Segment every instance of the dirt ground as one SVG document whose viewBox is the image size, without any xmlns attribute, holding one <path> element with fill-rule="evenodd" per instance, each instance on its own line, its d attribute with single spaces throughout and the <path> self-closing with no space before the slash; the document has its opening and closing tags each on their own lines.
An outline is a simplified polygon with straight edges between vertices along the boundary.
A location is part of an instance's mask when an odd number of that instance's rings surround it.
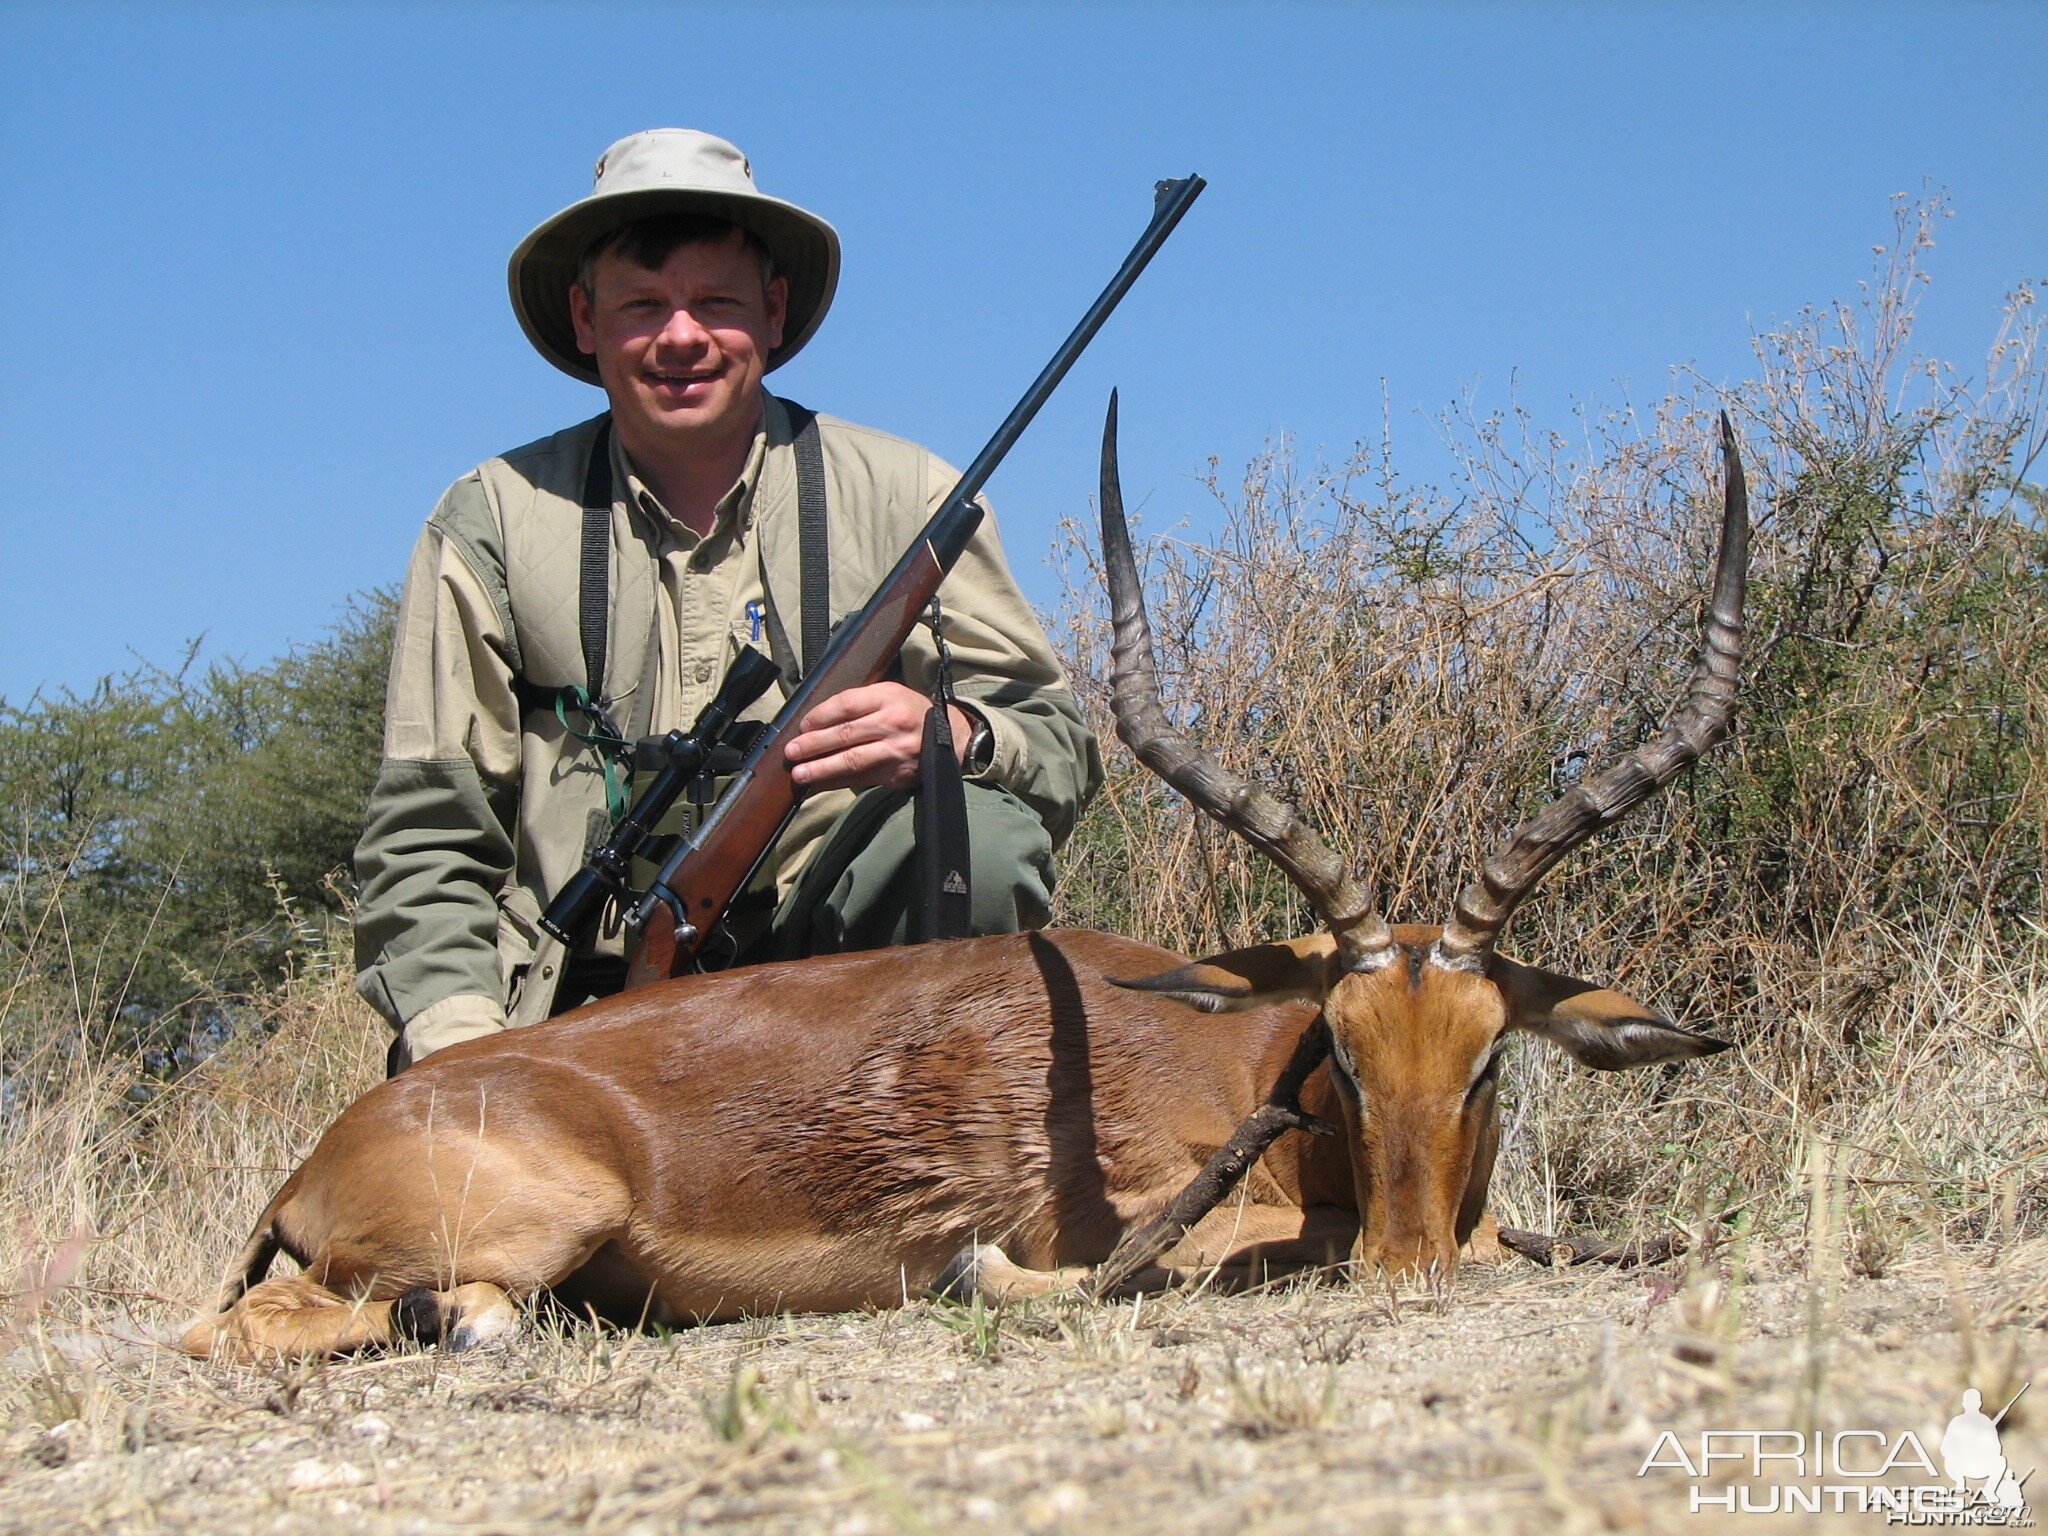
<svg viewBox="0 0 2048 1536">
<path fill-rule="evenodd" d="M 1815 1288 L 1798 1244 L 1752 1242 L 1705 1263 L 1634 1272 L 1469 1267 L 1450 1293 L 1321 1282 L 1243 1296 L 1179 1295 L 1092 1306 L 1055 1300 L 1001 1313 L 927 1300 L 887 1314 L 763 1318 L 666 1336 L 606 1334 L 540 1317 L 510 1346 L 466 1355 L 423 1352 L 264 1372 L 197 1365 L 146 1343 L 72 1334 L 18 1343 L 5 1368 L 39 1378 L 47 1412 L 10 1428 L 0 1466 L 0 1532 L 653 1533 L 704 1527 L 765 1532 L 1283 1532 L 1878 1528 L 1879 1512 L 1767 1517 L 1689 1510 L 1691 1478 L 1673 1466 L 1637 1473 L 1667 1428 L 1695 1448 L 1701 1428 L 1913 1431 L 1932 1453 L 1967 1383 L 1996 1411 L 2048 1354 L 2048 1241 L 1958 1247 L 1921 1238 L 1887 1261 L 1817 1265 L 1841 1277 Z M 2014 1472 L 2048 1464 L 2048 1405 L 2029 1392 L 2000 1427 Z"/>
</svg>

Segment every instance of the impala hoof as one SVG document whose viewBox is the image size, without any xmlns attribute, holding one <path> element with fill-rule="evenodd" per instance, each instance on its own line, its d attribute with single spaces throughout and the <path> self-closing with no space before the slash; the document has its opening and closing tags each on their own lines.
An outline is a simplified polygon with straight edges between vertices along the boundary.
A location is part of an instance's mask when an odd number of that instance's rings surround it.
<svg viewBox="0 0 2048 1536">
<path fill-rule="evenodd" d="M 519 1326 L 518 1310 L 507 1294 L 494 1284 L 478 1283 L 459 1287 L 453 1295 L 458 1317 L 456 1325 L 444 1338 L 443 1347 L 456 1351 L 491 1347 L 515 1337 Z"/>
<path fill-rule="evenodd" d="M 407 1291 L 395 1301 L 392 1318 L 393 1333 L 423 1346 L 437 1345 L 453 1353 L 490 1346 L 513 1336 L 518 1328 L 518 1311 L 500 1287 L 486 1283 L 472 1283 L 448 1292 L 437 1292 L 421 1286 Z"/>
<path fill-rule="evenodd" d="M 969 1245 L 951 1260 L 930 1287 L 931 1294 L 939 1298 L 963 1302 L 971 1299 L 978 1293 L 984 1269 L 992 1262 L 1008 1265 L 1007 1257 L 998 1246 L 978 1244 Z"/>
</svg>

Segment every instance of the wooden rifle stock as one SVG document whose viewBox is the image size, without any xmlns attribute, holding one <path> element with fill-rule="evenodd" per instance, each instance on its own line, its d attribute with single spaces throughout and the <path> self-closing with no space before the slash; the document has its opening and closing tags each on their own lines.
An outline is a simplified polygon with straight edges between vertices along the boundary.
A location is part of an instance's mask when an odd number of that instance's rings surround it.
<svg viewBox="0 0 2048 1536">
<path fill-rule="evenodd" d="M 1001 461 L 1206 185 L 1199 175 L 1157 183 L 1153 219 L 1118 271 L 960 479 L 950 496 L 862 610 L 846 619 L 826 652 L 791 695 L 698 830 L 671 856 L 630 920 L 639 936 L 630 958 L 625 986 L 630 989 L 683 973 L 792 815 L 797 796 L 783 752 L 811 708 L 843 690 L 879 682 L 983 516 L 975 499 Z"/>
<path fill-rule="evenodd" d="M 811 709 L 835 694 L 881 680 L 981 520 L 980 506 L 956 497 L 934 518 L 861 612 L 849 617 L 811 675 L 805 678 L 757 742 L 701 827 L 671 857 L 636 913 L 640 936 L 629 962 L 625 986 L 628 990 L 683 973 L 793 813 L 798 798 L 784 750 Z"/>
</svg>

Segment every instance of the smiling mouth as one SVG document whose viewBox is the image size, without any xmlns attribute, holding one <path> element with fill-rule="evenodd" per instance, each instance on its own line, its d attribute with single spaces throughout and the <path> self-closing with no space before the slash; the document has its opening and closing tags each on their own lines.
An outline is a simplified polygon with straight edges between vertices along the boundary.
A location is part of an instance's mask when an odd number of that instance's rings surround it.
<svg viewBox="0 0 2048 1536">
<path fill-rule="evenodd" d="M 723 368 L 689 372 L 679 372 L 660 370 L 649 370 L 645 376 L 656 385 L 677 388 L 710 382 L 722 376 Z"/>
</svg>

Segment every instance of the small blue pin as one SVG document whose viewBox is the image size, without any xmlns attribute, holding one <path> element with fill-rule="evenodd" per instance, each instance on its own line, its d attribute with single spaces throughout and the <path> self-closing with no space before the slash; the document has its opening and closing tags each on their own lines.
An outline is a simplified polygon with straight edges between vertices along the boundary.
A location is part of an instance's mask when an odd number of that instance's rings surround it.
<svg viewBox="0 0 2048 1536">
<path fill-rule="evenodd" d="M 765 616 L 765 604 L 760 598 L 747 601 L 744 611 L 750 623 L 750 643 L 758 643 L 761 637 Z"/>
</svg>

